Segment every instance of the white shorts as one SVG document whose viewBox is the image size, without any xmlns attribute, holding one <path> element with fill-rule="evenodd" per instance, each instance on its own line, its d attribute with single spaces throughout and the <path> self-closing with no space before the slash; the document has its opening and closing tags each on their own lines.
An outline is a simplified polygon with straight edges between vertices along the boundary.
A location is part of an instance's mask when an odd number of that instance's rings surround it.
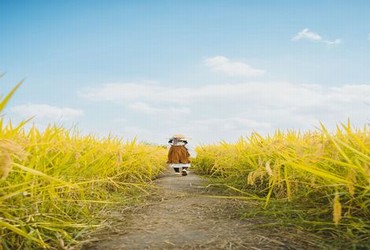
<svg viewBox="0 0 370 250">
<path fill-rule="evenodd" d="M 169 167 L 174 168 L 186 168 L 190 167 L 191 164 L 190 163 L 186 164 L 180 163 L 178 164 L 169 164 Z"/>
</svg>

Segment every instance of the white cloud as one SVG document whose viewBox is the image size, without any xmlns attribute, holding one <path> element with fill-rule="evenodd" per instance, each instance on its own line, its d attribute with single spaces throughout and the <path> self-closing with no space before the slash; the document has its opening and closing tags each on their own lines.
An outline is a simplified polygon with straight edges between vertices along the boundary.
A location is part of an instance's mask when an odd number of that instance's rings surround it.
<svg viewBox="0 0 370 250">
<path fill-rule="evenodd" d="M 192 138 L 191 142 L 196 143 L 212 143 L 217 142 L 221 140 L 228 141 L 234 141 L 241 136 L 245 136 L 249 133 L 254 131 L 263 132 L 269 131 L 273 128 L 271 123 L 262 121 L 262 122 L 252 119 L 243 117 L 243 114 L 237 114 L 229 116 L 225 114 L 216 118 L 198 119 L 189 122 L 189 127 L 180 127 L 180 131 L 184 131 L 184 134 L 188 135 Z"/>
<path fill-rule="evenodd" d="M 295 36 L 292 39 L 292 41 L 297 41 L 302 39 L 306 39 L 314 41 L 321 41 L 322 39 L 322 37 L 320 35 L 310 31 L 306 28 L 301 31 Z"/>
<path fill-rule="evenodd" d="M 239 116 L 233 116 L 231 117 L 215 118 L 200 120 L 196 120 L 192 122 L 192 126 L 193 125 L 199 129 L 209 130 L 210 127 L 219 129 L 232 130 L 252 129 L 259 128 L 267 129 L 271 128 L 271 124 L 267 122 L 261 122 L 251 119 L 244 118 Z"/>
<path fill-rule="evenodd" d="M 135 111 L 145 113 L 145 114 L 156 115 L 156 116 L 161 115 L 166 116 L 178 114 L 179 115 L 183 115 L 190 114 L 190 109 L 186 107 L 181 107 L 179 108 L 170 106 L 161 108 L 155 107 L 146 103 L 141 102 L 137 102 L 129 105 L 129 108 Z"/>
<path fill-rule="evenodd" d="M 110 84 L 99 87 L 87 89 L 81 95 L 90 100 L 103 102 L 124 103 L 128 103 L 130 108 L 148 113 L 155 113 L 172 109 L 184 113 L 189 113 L 189 109 L 183 109 L 181 105 L 188 105 L 192 103 L 222 101 L 226 103 L 234 102 L 242 100 L 255 104 L 262 103 L 266 106 L 293 106 L 297 107 L 304 106 L 316 106 L 321 103 L 332 101 L 343 103 L 347 100 L 354 101 L 365 100 L 370 102 L 370 85 L 345 85 L 337 87 L 329 87 L 311 84 L 295 84 L 287 82 L 245 82 L 247 83 L 229 84 L 218 84 L 184 88 L 165 86 L 127 83 L 117 84 Z M 166 103 L 179 105 L 175 108 L 170 106 L 163 108 L 154 108 L 153 103 L 167 104 Z M 100 95 L 100 93 L 105 93 L 105 95 Z M 144 89 L 146 91 L 137 91 Z"/>
<path fill-rule="evenodd" d="M 123 130 L 123 134 L 126 138 L 131 139 L 135 139 L 133 138 L 138 137 L 139 139 L 150 138 L 152 132 L 146 129 L 140 128 L 136 126 L 125 126 Z"/>
<path fill-rule="evenodd" d="M 356 124 L 364 125 L 370 119 L 368 110 L 370 103 L 370 85 L 353 85 L 331 86 L 308 84 L 295 84 L 287 82 L 246 82 L 235 84 L 218 84 L 198 86 L 178 87 L 155 84 L 129 83 L 104 85 L 84 90 L 82 95 L 88 98 L 94 96 L 93 101 L 119 103 L 121 109 L 123 105 L 129 109 L 125 113 L 127 120 L 125 126 L 130 126 L 147 131 L 139 133 L 147 137 L 141 139 L 149 141 L 162 142 L 173 133 L 183 133 L 193 136 L 194 142 L 205 143 L 210 143 L 221 140 L 232 141 L 255 130 L 261 134 L 272 133 L 276 129 L 285 129 L 292 128 L 304 130 L 314 128 L 321 121 L 332 126 L 349 118 Z M 135 123 L 137 118 L 131 119 L 131 114 L 144 114 L 145 120 Z M 106 96 L 98 96 L 101 92 L 113 94 Z M 119 92 L 125 90 L 124 94 Z M 133 95 L 129 95 L 132 90 Z M 143 89 L 147 91 L 138 91 Z"/>
<path fill-rule="evenodd" d="M 74 109 L 65 107 L 58 107 L 45 104 L 28 104 L 24 105 L 20 105 L 12 107 L 11 111 L 25 119 L 30 118 L 34 116 L 37 118 L 51 120 L 55 121 L 57 120 L 61 121 L 72 120 L 83 115 L 83 111 L 78 109 Z"/>
<path fill-rule="evenodd" d="M 157 94 L 163 92 L 163 87 L 160 86 L 154 83 L 152 84 L 123 83 L 109 83 L 98 87 L 85 89 L 79 94 L 83 97 L 89 100 L 104 101 L 115 101 L 120 102 L 120 100 L 134 100 L 140 97 L 145 96 L 150 96 L 153 92 Z"/>
<path fill-rule="evenodd" d="M 341 43 L 341 41 L 340 39 L 336 39 L 332 41 L 323 39 L 320 35 L 316 33 L 309 30 L 310 29 L 305 28 L 294 36 L 291 41 L 308 40 L 315 42 L 319 42 L 324 43 L 330 45 L 336 45 Z"/>
<path fill-rule="evenodd" d="M 208 58 L 204 60 L 204 64 L 213 71 L 223 73 L 230 76 L 245 76 L 249 77 L 260 76 L 264 74 L 265 72 L 264 70 L 256 69 L 253 68 L 249 65 L 245 63 L 236 61 L 232 61 L 229 59 L 223 56 L 216 56 L 214 57 Z"/>
<path fill-rule="evenodd" d="M 336 39 L 332 41 L 327 40 L 323 40 L 322 42 L 327 44 L 330 45 L 336 45 L 341 43 L 342 42 L 341 39 Z"/>
<path fill-rule="evenodd" d="M 155 85 L 148 85 L 139 83 L 135 84 L 131 83 L 126 83 L 106 84 L 99 87 L 85 89 L 81 92 L 81 96 L 91 101 L 104 102 L 123 103 L 121 104 L 138 102 L 165 103 L 170 103 L 185 104 L 189 102 L 193 102 L 199 100 L 205 100 L 212 98 L 232 99 L 239 95 L 241 97 L 252 92 L 258 92 L 259 95 L 262 90 L 272 87 L 279 91 L 281 86 L 286 87 L 284 83 L 265 83 L 249 82 L 251 83 L 229 84 L 220 84 L 206 85 L 198 87 L 175 87 Z M 141 109 L 145 109 L 142 106 Z"/>
</svg>

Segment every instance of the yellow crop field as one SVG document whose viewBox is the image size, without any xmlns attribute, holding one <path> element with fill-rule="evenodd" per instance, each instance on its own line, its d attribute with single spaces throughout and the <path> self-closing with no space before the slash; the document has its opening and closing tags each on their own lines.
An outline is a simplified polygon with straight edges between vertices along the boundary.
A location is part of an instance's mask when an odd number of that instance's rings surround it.
<svg viewBox="0 0 370 250">
<path fill-rule="evenodd" d="M 277 132 L 273 135 L 265 136 L 254 133 L 249 137 L 244 137 L 235 143 L 228 143 L 222 142 L 218 144 L 201 146 L 197 148 L 197 158 L 194 163 L 199 172 L 213 177 L 224 185 L 239 192 L 242 199 L 261 202 L 261 211 L 282 222 L 300 226 L 329 237 L 340 238 L 350 242 L 349 244 L 363 246 L 370 242 L 370 131 L 367 126 L 361 129 L 352 128 L 350 122 L 337 127 L 336 132 L 329 132 L 324 125 L 316 131 L 302 133 L 297 131 Z M 253 211 L 248 211 L 249 215 L 253 217 Z"/>
<path fill-rule="evenodd" d="M 28 120 L 15 125 L 0 116 L 0 249 L 72 249 L 84 235 L 103 226 L 102 215 L 115 205 L 123 206 L 132 204 L 144 195 L 150 194 L 147 188 L 149 183 L 166 168 L 167 151 L 165 147 L 123 140 L 113 136 L 102 138 L 91 135 L 81 135 L 77 129 L 67 129 L 52 124 L 42 131 L 35 126 L 25 129 Z M 245 217 L 252 217 L 258 214 L 268 215 L 273 221 L 273 226 L 279 223 L 305 229 L 332 241 L 329 245 L 335 246 L 333 239 L 338 239 L 342 242 L 348 242 L 345 247 L 362 248 L 370 244 L 370 133 L 368 125 L 360 129 L 352 127 L 349 121 L 341 125 L 333 132 L 326 129 L 324 125 L 315 131 L 302 132 L 294 131 L 276 131 L 274 135 L 263 136 L 255 132 L 248 137 L 242 137 L 235 143 L 221 142 L 217 144 L 198 146 L 196 150 L 197 155 L 191 164 L 197 172 L 238 193 L 234 198 L 259 204 L 259 209 L 245 211 Z M 0 111 L 1 115 L 9 100 L 22 83 L 0 99 Z"/>
<path fill-rule="evenodd" d="M 108 205 L 118 203 L 122 204 L 129 203 L 141 194 L 146 194 L 145 186 L 164 169 L 166 160 L 166 148 L 145 144 L 134 141 L 125 142 L 116 137 L 99 138 L 79 135 L 78 131 L 69 130 L 56 126 L 50 126 L 42 132 L 35 127 L 26 131 L 24 128 L 25 122 L 17 125 L 6 123 L 1 116 L 0 124 L 0 249 L 66 249 L 74 244 L 81 234 L 100 226 L 101 220 L 95 218 L 99 213 L 103 213 Z M 18 84 L 12 91 L 0 100 L 0 114 L 9 100 L 20 84 Z"/>
</svg>

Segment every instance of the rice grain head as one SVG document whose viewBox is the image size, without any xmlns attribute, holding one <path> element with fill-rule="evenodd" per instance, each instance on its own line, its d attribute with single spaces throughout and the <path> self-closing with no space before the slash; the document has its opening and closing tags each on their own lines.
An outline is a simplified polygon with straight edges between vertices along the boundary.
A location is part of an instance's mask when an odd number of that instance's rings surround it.
<svg viewBox="0 0 370 250">
<path fill-rule="evenodd" d="M 333 207 L 333 221 L 337 227 L 342 217 L 342 207 L 340 201 L 338 192 L 337 191 L 334 198 Z"/>
<path fill-rule="evenodd" d="M 347 171 L 347 175 L 348 185 L 347 183 L 348 190 L 350 194 L 352 197 L 355 196 L 355 183 L 359 183 L 358 178 L 357 176 L 361 176 L 361 174 L 359 175 L 356 170 L 352 169 L 348 169 Z"/>
<path fill-rule="evenodd" d="M 0 179 L 2 180 L 6 179 L 10 172 L 12 167 L 12 156 L 18 157 L 20 159 L 24 159 L 27 153 L 23 150 L 24 149 L 12 141 L 10 140 L 2 139 L 4 140 L 0 140 Z"/>
<path fill-rule="evenodd" d="M 2 180 L 6 179 L 11 169 L 12 163 L 11 157 L 10 157 L 9 153 L 4 152 L 0 152 L 0 179 Z"/>
<path fill-rule="evenodd" d="M 273 176 L 273 172 L 270 166 L 270 161 L 268 161 L 267 163 L 266 161 L 265 168 L 269 176 Z"/>
<path fill-rule="evenodd" d="M 250 185 L 254 185 L 255 184 L 255 180 L 253 172 L 250 172 L 247 177 L 247 184 Z"/>
<path fill-rule="evenodd" d="M 22 160 L 27 156 L 27 152 L 20 146 L 18 144 L 11 140 L 6 139 L 2 139 L 1 141 L 0 139 L 0 152 L 3 153 L 11 154 L 21 159 Z"/>
</svg>

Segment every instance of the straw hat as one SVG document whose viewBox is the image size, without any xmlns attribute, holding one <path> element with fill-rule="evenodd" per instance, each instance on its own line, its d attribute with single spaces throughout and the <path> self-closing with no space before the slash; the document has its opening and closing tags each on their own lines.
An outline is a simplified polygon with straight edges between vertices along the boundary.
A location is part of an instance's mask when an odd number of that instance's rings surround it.
<svg viewBox="0 0 370 250">
<path fill-rule="evenodd" d="M 180 134 L 175 134 L 175 136 L 174 134 L 172 138 L 180 139 L 184 139 L 188 138 L 184 135 Z"/>
</svg>

